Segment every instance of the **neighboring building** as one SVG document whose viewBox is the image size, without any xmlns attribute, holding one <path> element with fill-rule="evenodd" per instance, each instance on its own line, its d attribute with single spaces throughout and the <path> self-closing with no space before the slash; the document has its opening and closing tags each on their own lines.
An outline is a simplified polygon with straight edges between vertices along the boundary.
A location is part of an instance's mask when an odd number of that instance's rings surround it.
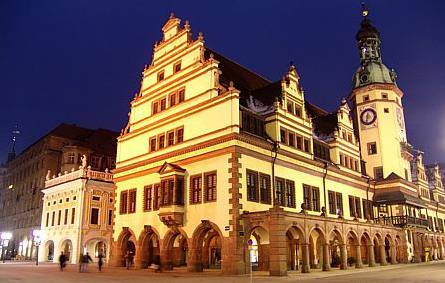
<svg viewBox="0 0 445 283">
<path fill-rule="evenodd" d="M 26 259 L 35 258 L 35 249 L 32 243 L 32 230 L 40 228 L 42 208 L 42 196 L 41 191 L 44 187 L 45 178 L 48 170 L 52 172 L 63 172 L 78 168 L 81 163 L 80 157 L 85 154 L 93 170 L 102 170 L 114 168 L 115 164 L 116 141 L 117 133 L 108 130 L 100 129 L 93 130 L 67 124 L 61 124 L 27 148 L 23 152 L 7 163 L 6 190 L 1 194 L 0 205 L 0 232 L 9 231 L 13 233 L 13 238 L 8 248 L 8 257 L 13 256 Z"/>
<path fill-rule="evenodd" d="M 313 267 L 328 270 L 333 266 L 345 269 L 351 261 L 356 266 L 418 261 L 428 258 L 443 258 L 445 239 L 443 224 L 445 217 L 445 204 L 432 202 L 424 191 L 428 189 L 421 155 L 414 156 L 406 137 L 402 100 L 403 94 L 396 84 L 396 74 L 382 63 L 379 33 L 369 20 L 366 12 L 356 37 L 360 56 L 360 66 L 354 76 L 351 96 L 352 110 L 344 99 L 336 111 L 330 113 L 308 102 L 295 66 L 290 66 L 280 81 L 272 82 L 207 48 L 201 35 L 193 39 L 189 23 L 182 24 L 173 14 L 162 28 L 163 40 L 155 44 L 152 63 L 144 70 L 140 92 L 133 99 L 128 123 L 118 139 L 117 160 L 114 178 L 116 189 L 115 221 L 111 262 L 120 267 L 127 252 L 135 252 L 135 265 L 138 269 L 158 262 L 165 270 L 184 265 L 190 271 L 201 271 L 206 268 L 221 268 L 224 273 L 235 274 L 249 273 L 251 262 L 257 270 L 269 270 L 271 275 L 285 275 L 287 271 L 298 269 L 308 273 Z M 411 174 L 411 162 L 420 173 Z M 439 225 L 430 225 L 430 219 L 435 219 Z"/>
<path fill-rule="evenodd" d="M 79 262 L 79 255 L 87 253 L 96 261 L 100 254 L 108 258 L 112 233 L 114 202 L 114 192 L 115 188 L 112 178 L 112 174 L 107 171 L 103 172 L 93 170 L 85 164 L 77 170 L 62 174 L 52 178 L 48 176 L 43 191 L 43 207 L 41 219 L 42 243 L 38 261 L 50 261 L 57 262 L 62 251 L 68 258 L 68 262 L 74 264 Z"/>
</svg>

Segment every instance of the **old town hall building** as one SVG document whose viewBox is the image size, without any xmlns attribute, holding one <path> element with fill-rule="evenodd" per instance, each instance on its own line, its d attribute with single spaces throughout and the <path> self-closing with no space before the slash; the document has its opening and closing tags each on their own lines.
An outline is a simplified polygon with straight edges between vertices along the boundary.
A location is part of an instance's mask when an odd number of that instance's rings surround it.
<svg viewBox="0 0 445 283">
<path fill-rule="evenodd" d="M 114 180 L 117 186 L 111 265 L 122 267 L 126 253 L 134 253 L 136 268 L 145 268 L 154 263 L 166 270 L 184 266 L 190 271 L 217 268 L 228 274 L 244 274 L 249 272 L 252 263 L 254 270 L 267 270 L 272 275 L 286 275 L 289 269 L 308 272 L 312 269 L 346 268 L 413 262 L 443 258 L 445 206 L 445 194 L 438 167 L 428 168 L 423 164 L 423 153 L 412 148 L 407 139 L 403 106 L 404 94 L 397 84 L 394 70 L 388 69 L 382 60 L 380 35 L 364 11 L 360 28 L 356 36 L 360 63 L 354 76 L 349 101 L 343 98 L 334 112 L 328 112 L 310 103 L 300 83 L 300 75 L 292 64 L 279 81 L 271 81 L 206 47 L 203 35 L 192 36 L 190 25 L 171 15 L 162 28 L 162 40 L 155 45 L 151 64 L 144 69 L 140 91 L 132 99 L 128 123 L 119 136 Z"/>
</svg>

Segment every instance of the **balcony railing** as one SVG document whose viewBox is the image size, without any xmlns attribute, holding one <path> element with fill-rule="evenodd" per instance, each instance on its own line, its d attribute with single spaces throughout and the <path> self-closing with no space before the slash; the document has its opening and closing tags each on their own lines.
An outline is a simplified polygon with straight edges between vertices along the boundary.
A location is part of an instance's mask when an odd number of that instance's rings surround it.
<svg viewBox="0 0 445 283">
<path fill-rule="evenodd" d="M 410 216 L 394 216 L 390 217 L 383 217 L 375 218 L 376 223 L 382 223 L 386 225 L 392 225 L 400 227 L 408 226 L 406 225 L 418 226 L 426 228 L 428 227 L 428 220 L 426 219 L 418 218 Z"/>
<path fill-rule="evenodd" d="M 85 178 L 103 181 L 108 182 L 113 182 L 113 174 L 108 171 L 107 169 L 103 172 L 91 170 L 90 165 L 86 168 L 80 167 L 78 170 L 69 172 L 60 173 L 56 176 L 50 177 L 50 172 L 48 172 L 47 178 L 45 182 L 45 187 L 48 187 L 63 183 L 77 179 L 81 178 Z"/>
</svg>

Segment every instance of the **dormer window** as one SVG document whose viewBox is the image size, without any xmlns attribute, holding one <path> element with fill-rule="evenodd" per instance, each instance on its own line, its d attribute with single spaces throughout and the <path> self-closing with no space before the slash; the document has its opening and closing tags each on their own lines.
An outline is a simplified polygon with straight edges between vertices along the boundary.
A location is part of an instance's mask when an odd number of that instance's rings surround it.
<svg viewBox="0 0 445 283">
<path fill-rule="evenodd" d="M 363 95 L 363 101 L 366 102 L 364 101 L 369 101 L 369 95 L 365 95 L 364 97 Z"/>
<path fill-rule="evenodd" d="M 181 62 L 177 62 L 176 64 L 175 62 L 173 69 L 173 73 L 176 73 L 180 71 L 181 69 Z"/>
<path fill-rule="evenodd" d="M 163 80 L 164 80 L 164 71 L 162 71 L 158 73 L 157 76 L 157 81 L 159 82 Z"/>
<path fill-rule="evenodd" d="M 75 153 L 73 152 L 69 152 L 67 155 L 67 159 L 66 163 L 69 164 L 74 164 L 75 162 Z"/>
</svg>

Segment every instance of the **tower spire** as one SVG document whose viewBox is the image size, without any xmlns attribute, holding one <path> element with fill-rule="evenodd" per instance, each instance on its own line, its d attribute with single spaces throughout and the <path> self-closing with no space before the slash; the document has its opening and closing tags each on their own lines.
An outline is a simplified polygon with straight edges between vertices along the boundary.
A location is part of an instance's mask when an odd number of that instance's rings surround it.
<svg viewBox="0 0 445 283">
<path fill-rule="evenodd" d="M 8 156 L 7 160 L 8 162 L 12 160 L 16 157 L 16 148 L 15 150 L 17 138 L 20 133 L 18 126 L 18 124 L 17 123 L 12 131 L 11 142 L 11 149 L 9 153 L 8 152 Z"/>
<path fill-rule="evenodd" d="M 361 3 L 362 9 L 362 15 L 364 18 L 368 18 L 367 17 L 369 13 L 369 10 L 365 2 L 363 2 Z"/>
</svg>

